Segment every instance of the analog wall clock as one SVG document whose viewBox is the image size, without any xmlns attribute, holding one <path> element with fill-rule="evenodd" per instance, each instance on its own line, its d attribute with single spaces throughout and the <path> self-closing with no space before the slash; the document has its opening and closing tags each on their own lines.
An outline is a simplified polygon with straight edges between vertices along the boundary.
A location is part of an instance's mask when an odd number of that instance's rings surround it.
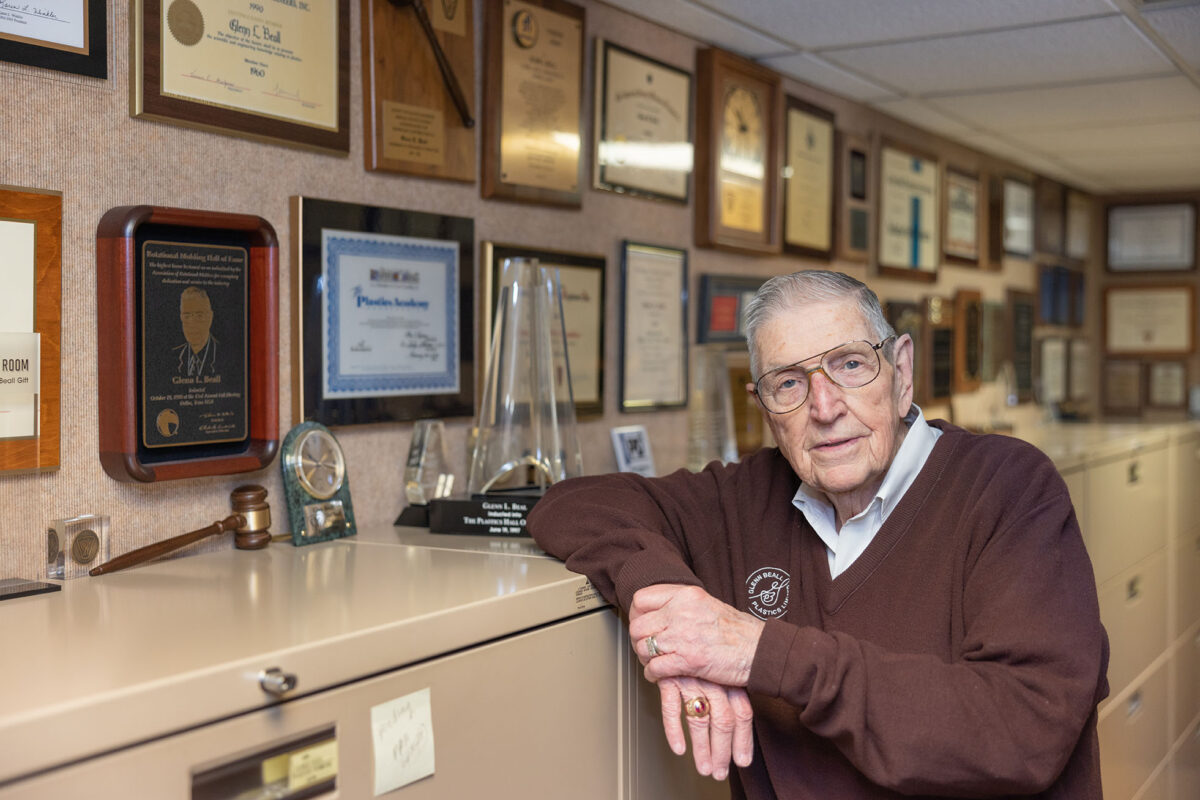
<svg viewBox="0 0 1200 800">
<path fill-rule="evenodd" d="M 336 438 L 325 426 L 312 421 L 302 423 L 293 428 L 285 438 L 282 449 L 281 467 L 293 544 L 302 545 L 356 534 L 344 454 Z"/>
<path fill-rule="evenodd" d="M 697 194 L 695 232 L 697 245 L 755 253 L 777 253 L 781 252 L 779 210 L 780 135 L 782 98 L 780 77 L 769 69 L 720 49 L 710 48 L 697 53 L 697 105 L 696 162 Z"/>
</svg>

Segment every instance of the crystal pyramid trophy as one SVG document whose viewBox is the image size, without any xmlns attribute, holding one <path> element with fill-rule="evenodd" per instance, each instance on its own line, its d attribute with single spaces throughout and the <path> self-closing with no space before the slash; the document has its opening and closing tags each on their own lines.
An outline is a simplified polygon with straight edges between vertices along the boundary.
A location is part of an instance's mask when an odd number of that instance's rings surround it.
<svg viewBox="0 0 1200 800">
<path fill-rule="evenodd" d="M 417 421 L 414 425 L 412 437 L 404 471 L 404 488 L 405 498 L 408 504 L 393 524 L 427 527 L 429 523 L 428 505 L 432 499 L 450 496 L 454 488 L 455 476 L 449 463 L 444 421 L 427 419 Z"/>
<path fill-rule="evenodd" d="M 694 358 L 690 371 L 691 379 L 690 399 L 688 407 L 688 433 L 687 466 L 689 470 L 700 471 L 710 462 L 715 460 L 727 463 L 738 460 L 730 384 L 725 351 L 714 346 L 693 348 Z"/>
<path fill-rule="evenodd" d="M 562 310 L 562 288 L 557 270 L 541 267 L 535 259 L 512 258 L 504 261 L 494 324 L 476 426 L 478 431 L 469 469 L 466 500 L 433 500 L 430 505 L 431 531 L 507 536 L 524 535 L 524 516 L 549 485 L 583 473 L 574 408 Z"/>
</svg>

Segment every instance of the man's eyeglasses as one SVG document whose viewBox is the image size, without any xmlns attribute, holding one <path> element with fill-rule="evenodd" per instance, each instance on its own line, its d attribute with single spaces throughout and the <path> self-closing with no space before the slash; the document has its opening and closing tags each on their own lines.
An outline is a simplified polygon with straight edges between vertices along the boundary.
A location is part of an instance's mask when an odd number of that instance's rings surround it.
<svg viewBox="0 0 1200 800">
<path fill-rule="evenodd" d="M 776 414 L 787 413 L 801 406 L 809 396 L 811 374 L 819 371 L 834 384 L 843 388 L 860 388 L 872 382 L 880 373 L 880 359 L 878 351 L 896 336 L 892 335 L 873 345 L 866 341 L 848 342 L 790 365 L 775 369 L 761 375 L 755 384 L 755 392 L 768 412 Z M 806 367 L 801 365 L 819 356 L 820 362 L 817 366 Z"/>
</svg>

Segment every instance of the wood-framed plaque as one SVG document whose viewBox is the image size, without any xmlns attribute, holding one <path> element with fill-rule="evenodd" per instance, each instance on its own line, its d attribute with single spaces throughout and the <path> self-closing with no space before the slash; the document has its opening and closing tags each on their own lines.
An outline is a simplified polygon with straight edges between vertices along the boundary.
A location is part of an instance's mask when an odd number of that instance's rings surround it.
<svg viewBox="0 0 1200 800">
<path fill-rule="evenodd" d="M 1195 291 L 1192 285 L 1169 285 L 1147 284 L 1134 286 L 1108 286 L 1104 288 L 1103 321 L 1105 353 L 1110 356 L 1170 357 L 1190 354 L 1194 351 Z"/>
<path fill-rule="evenodd" d="M 994 382 L 999 374 L 1002 362 L 1008 358 L 1006 330 L 1006 305 L 1002 302 L 984 302 L 982 306 L 983 312 L 980 336 L 981 344 L 981 355 L 980 376 L 982 383 Z"/>
<path fill-rule="evenodd" d="M 919 154 L 905 146 L 887 143 L 881 148 L 879 182 L 878 268 L 881 275 L 930 281 L 935 281 L 940 260 L 939 217 L 941 213 L 939 168 L 937 160 L 927 155 Z"/>
<path fill-rule="evenodd" d="M 1072 259 L 1083 261 L 1089 258 L 1091 250 L 1091 233 L 1092 201 L 1089 196 L 1074 190 L 1068 190 L 1066 198 L 1066 255 Z"/>
<path fill-rule="evenodd" d="M 1082 284 L 1074 286 L 1072 280 L 1072 271 L 1062 265 L 1039 263 L 1037 267 L 1038 288 L 1037 301 L 1037 320 L 1039 324 L 1052 325 L 1067 325 L 1072 323 L 1072 289 L 1082 291 Z"/>
<path fill-rule="evenodd" d="M 1107 414 L 1127 416 L 1137 416 L 1141 414 L 1144 402 L 1143 394 L 1144 384 L 1141 361 L 1122 359 L 1106 359 L 1103 365 L 1101 384 L 1102 410 Z"/>
<path fill-rule="evenodd" d="M 687 252 L 681 249 L 625 241 L 622 245 L 621 365 L 620 412 L 632 412 L 686 407 L 688 398 L 687 300 L 688 296 Z"/>
<path fill-rule="evenodd" d="M 1014 370 L 1017 398 L 1023 402 L 1033 398 L 1033 335 L 1036 307 L 1034 293 L 1010 288 L 1007 292 L 1007 315 L 1005 327 L 1008 337 L 1007 357 Z"/>
<path fill-rule="evenodd" d="M 1187 365 L 1185 361 L 1171 360 L 1150 362 L 1146 366 L 1146 406 L 1153 409 L 1180 410 L 1186 408 L 1188 396 Z"/>
<path fill-rule="evenodd" d="M 744 316 L 746 307 L 766 278 L 738 275 L 725 275 L 703 274 L 700 282 L 697 341 L 701 344 L 710 343 L 741 343 L 746 341 Z"/>
<path fill-rule="evenodd" d="M 886 317 L 898 337 L 907 334 L 912 339 L 915 362 L 913 376 L 913 402 L 922 405 L 926 402 L 925 382 L 924 375 L 928 358 L 924 342 L 925 321 L 923 304 L 904 301 L 886 301 L 885 306 Z"/>
<path fill-rule="evenodd" d="M 476 177 L 475 123 L 472 108 L 475 96 L 474 3 L 461 1 L 409 3 L 406 8 L 386 0 L 362 0 L 363 101 L 365 169 L 473 183 Z M 446 75 L 425 27 L 425 21 L 444 57 Z"/>
<path fill-rule="evenodd" d="M 1193 271 L 1196 267 L 1197 216 L 1195 202 L 1171 202 L 1165 203 L 1131 204 L 1112 205 L 1107 208 L 1106 221 L 1107 254 L 1106 269 L 1111 272 L 1170 272 Z"/>
<path fill-rule="evenodd" d="M 1000 205 L 1002 225 L 1000 241 L 1002 245 L 1004 254 L 1025 258 L 1031 257 L 1033 252 L 1034 203 L 1032 186 L 1027 182 L 1012 178 L 1005 178 L 1001 185 L 1001 201 Z"/>
<path fill-rule="evenodd" d="M 776 254 L 782 249 L 779 212 L 780 132 L 782 125 L 782 78 L 770 69 L 717 47 L 698 50 L 696 66 L 697 86 L 696 160 L 695 164 L 696 196 L 694 226 L 696 245 L 757 254 Z"/>
<path fill-rule="evenodd" d="M 859 263 L 866 263 L 869 259 L 873 242 L 872 210 L 874 203 L 873 191 L 871 145 L 867 138 L 839 131 L 837 135 L 838 147 L 838 180 L 837 227 L 836 240 L 839 259 Z"/>
<path fill-rule="evenodd" d="M 585 9 L 564 0 L 490 0 L 484 4 L 484 109 L 481 193 L 485 197 L 572 207 L 581 206 L 583 170 L 581 151 Z"/>
<path fill-rule="evenodd" d="M 106 473 L 118 481 L 148 482 L 255 471 L 271 463 L 278 446 L 278 245 L 273 228 L 262 217 L 142 205 L 110 208 L 97 227 L 97 336 L 98 342 L 99 456 Z"/>
<path fill-rule="evenodd" d="M 600 38 L 595 41 L 595 135 L 593 182 L 595 188 L 643 197 L 687 203 L 689 198 L 689 178 L 693 168 L 691 114 L 692 75 L 686 71 Z"/>
<path fill-rule="evenodd" d="M 1036 251 L 1057 256 L 1065 255 L 1066 233 L 1066 189 L 1063 184 L 1039 176 L 1034 183 L 1034 200 L 1035 206 L 1034 229 Z"/>
<path fill-rule="evenodd" d="M 926 401 L 936 402 L 949 400 L 954 391 L 956 334 L 954 304 L 950 299 L 936 296 L 925 297 L 924 304 L 925 373 Z"/>
<path fill-rule="evenodd" d="M 982 345 L 983 308 L 982 297 L 980 291 L 961 289 L 955 294 L 954 307 L 955 324 L 958 334 L 955 338 L 953 392 L 958 393 L 965 393 L 977 390 L 981 384 L 982 376 Z"/>
<path fill-rule="evenodd" d="M 493 331 L 495 309 L 502 287 L 504 261 L 510 258 L 536 258 L 540 266 L 558 271 L 562 286 L 563 321 L 567 340 L 567 358 L 576 413 L 578 417 L 600 416 L 604 410 L 605 275 L 607 262 L 603 256 L 488 242 L 483 242 L 482 249 L 483 297 L 488 299 L 484 313 L 483 352 L 488 352 Z M 565 376 L 558 376 L 560 390 L 565 393 Z"/>
<path fill-rule="evenodd" d="M 978 175 L 949 166 L 945 171 L 944 220 L 942 249 L 945 258 L 948 262 L 977 267 L 979 261 L 979 250 L 982 233 L 981 194 L 981 183 Z"/>
<path fill-rule="evenodd" d="M 832 112 L 788 95 L 786 101 L 785 157 L 783 170 L 784 186 L 784 210 L 783 251 L 796 255 L 829 260 L 833 252 L 835 164 L 835 116 Z"/>
<path fill-rule="evenodd" d="M 60 401 L 61 395 L 62 193 L 29 188 L 0 186 L 0 274 L 4 290 L 0 297 L 0 341 L 5 357 L 0 362 L 0 471 L 52 470 L 60 466 Z"/>
<path fill-rule="evenodd" d="M 475 394 L 474 223 L 467 218 L 295 196 L 291 202 L 293 241 L 292 383 L 293 419 L 345 425 L 473 415 Z"/>
<path fill-rule="evenodd" d="M 1088 403 L 1094 392 L 1092 385 L 1093 368 L 1092 347 L 1091 341 L 1085 338 L 1078 337 L 1070 339 L 1068 359 L 1069 368 L 1068 391 L 1068 399 L 1072 402 L 1078 404 Z"/>
<path fill-rule="evenodd" d="M 1045 406 L 1053 406 L 1068 400 L 1069 355 L 1067 338 L 1052 336 L 1042 338 L 1039 343 L 1040 402 Z"/>
<path fill-rule="evenodd" d="M 349 0 L 249 3 L 234 8 L 220 0 L 132 0 L 132 60 L 131 115 L 252 138 L 343 154 L 349 151 Z"/>
<path fill-rule="evenodd" d="M 107 78 L 107 5 L 105 0 L 61 0 L 51 3 L 0 2 L 0 60 L 99 78 Z"/>
</svg>

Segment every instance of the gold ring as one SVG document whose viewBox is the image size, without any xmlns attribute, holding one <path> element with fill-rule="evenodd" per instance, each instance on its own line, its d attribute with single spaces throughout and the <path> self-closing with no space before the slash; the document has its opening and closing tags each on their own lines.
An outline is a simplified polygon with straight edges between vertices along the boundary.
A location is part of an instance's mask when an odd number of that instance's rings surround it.
<svg viewBox="0 0 1200 800">
<path fill-rule="evenodd" d="M 687 700 L 684 706 L 687 716 L 695 718 L 702 718 L 708 715 L 709 709 L 709 704 L 707 700 L 704 696 L 697 696 Z"/>
<path fill-rule="evenodd" d="M 659 656 L 664 652 L 659 648 L 653 635 L 651 635 L 646 637 L 646 643 L 648 652 L 651 658 Z"/>
</svg>

